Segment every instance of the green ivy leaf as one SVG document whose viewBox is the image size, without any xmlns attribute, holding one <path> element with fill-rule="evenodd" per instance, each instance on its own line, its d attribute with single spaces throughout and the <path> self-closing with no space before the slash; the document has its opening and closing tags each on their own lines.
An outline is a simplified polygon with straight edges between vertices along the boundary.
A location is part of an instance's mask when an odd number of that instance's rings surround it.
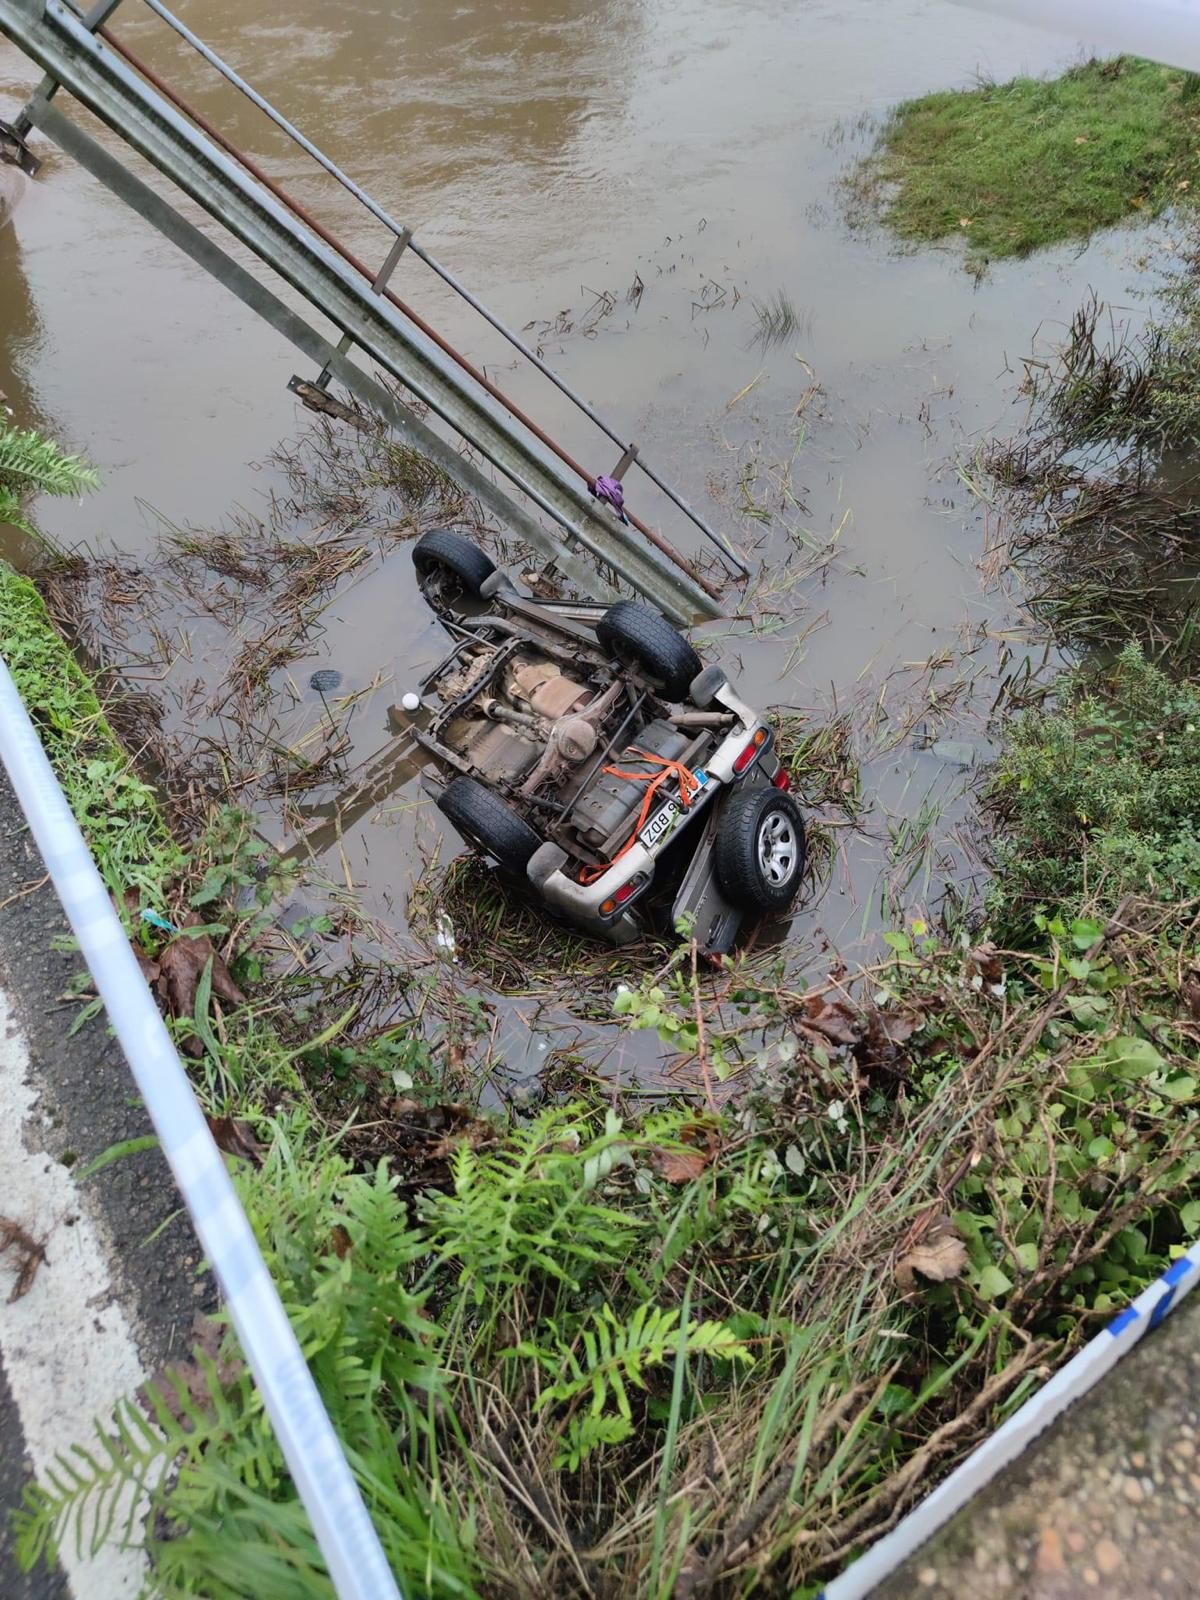
<svg viewBox="0 0 1200 1600">
<path fill-rule="evenodd" d="M 1094 919 L 1079 918 L 1073 921 L 1071 925 L 1071 933 L 1072 941 L 1076 949 L 1083 951 L 1087 951 L 1104 932 L 1104 925 Z"/>
<path fill-rule="evenodd" d="M 977 1287 L 981 1298 L 990 1301 L 996 1300 L 1011 1291 L 1013 1287 L 1012 1282 L 999 1266 L 993 1263 L 984 1267 L 980 1275 Z"/>
<path fill-rule="evenodd" d="M 1109 1042 L 1105 1048 L 1105 1058 L 1121 1077 L 1137 1079 L 1161 1069 L 1166 1063 L 1160 1053 L 1148 1040 L 1131 1036 L 1119 1036 Z"/>
<path fill-rule="evenodd" d="M 1168 1080 L 1162 1085 L 1161 1092 L 1173 1101 L 1181 1101 L 1193 1098 L 1196 1092 L 1197 1084 L 1196 1078 L 1188 1074 L 1181 1074 Z"/>
</svg>

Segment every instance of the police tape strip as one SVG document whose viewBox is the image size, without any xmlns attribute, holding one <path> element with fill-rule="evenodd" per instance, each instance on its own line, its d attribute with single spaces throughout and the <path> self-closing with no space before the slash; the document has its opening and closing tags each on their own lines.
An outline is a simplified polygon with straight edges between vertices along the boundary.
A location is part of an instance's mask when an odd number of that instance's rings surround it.
<svg viewBox="0 0 1200 1600">
<path fill-rule="evenodd" d="M 861 1600 L 894 1572 L 1061 1415 L 1071 1403 L 1091 1389 L 1144 1335 L 1154 1330 L 1200 1280 L 1200 1244 L 1185 1253 L 1019 1409 L 914 1510 L 823 1590 L 820 1600 Z"/>
<path fill-rule="evenodd" d="M 155 1128 L 208 1261 L 220 1283 L 247 1362 L 255 1378 L 298 1491 L 307 1510 L 339 1600 L 401 1600 L 399 1590 L 228 1173 L 115 910 L 4 662 L 0 659 L 0 755 Z M 80 1417 L 81 1438 L 93 1419 Z"/>
</svg>

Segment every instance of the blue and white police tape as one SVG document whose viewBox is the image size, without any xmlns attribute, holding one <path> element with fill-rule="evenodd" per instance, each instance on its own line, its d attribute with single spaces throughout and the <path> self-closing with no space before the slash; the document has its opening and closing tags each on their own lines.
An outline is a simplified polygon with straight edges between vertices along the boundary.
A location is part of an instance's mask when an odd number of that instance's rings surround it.
<svg viewBox="0 0 1200 1600">
<path fill-rule="evenodd" d="M 247 1362 L 259 1388 L 294 1481 L 305 1506 L 340 1600 L 401 1600 L 399 1590 L 228 1173 L 110 899 L 4 662 L 0 659 L 0 755 L 155 1128 L 204 1251 L 220 1283 Z M 92 1419 L 80 1417 L 81 1437 Z"/>
<path fill-rule="evenodd" d="M 910 1514 L 824 1589 L 820 1600 L 860 1600 L 891 1575 L 1047 1428 L 1074 1401 L 1088 1391 L 1146 1334 L 1154 1329 L 1200 1280 L 1200 1243 L 1184 1254 L 1009 1418 Z"/>
</svg>

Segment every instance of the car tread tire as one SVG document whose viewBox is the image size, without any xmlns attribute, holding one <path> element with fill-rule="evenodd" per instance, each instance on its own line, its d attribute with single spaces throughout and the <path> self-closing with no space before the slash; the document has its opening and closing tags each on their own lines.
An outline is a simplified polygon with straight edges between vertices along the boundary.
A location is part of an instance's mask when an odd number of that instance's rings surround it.
<svg viewBox="0 0 1200 1600">
<path fill-rule="evenodd" d="M 432 576 L 439 568 L 451 574 L 461 584 L 463 591 L 473 599 L 479 599 L 482 585 L 496 570 L 495 564 L 472 540 L 452 529 L 437 528 L 424 533 L 413 547 L 413 564 L 420 578 Z"/>
<path fill-rule="evenodd" d="M 443 814 L 466 840 L 493 857 L 503 867 L 517 875 L 524 876 L 529 861 L 544 841 L 506 802 L 475 779 L 465 775 L 456 777 L 446 786 L 436 803 Z"/>
<path fill-rule="evenodd" d="M 715 866 L 718 883 L 726 898 L 741 911 L 762 914 L 784 910 L 796 897 L 804 872 L 806 855 L 805 830 L 801 810 L 791 795 L 766 784 L 736 789 L 724 804 L 716 837 Z M 774 882 L 760 860 L 760 838 L 772 818 L 782 818 L 791 829 L 796 860 L 784 882 Z"/>
<path fill-rule="evenodd" d="M 600 644 L 619 659 L 633 661 L 647 677 L 660 686 L 665 699 L 678 703 L 686 698 L 690 684 L 702 670 L 702 663 L 691 645 L 660 613 L 636 601 L 622 600 L 609 607 L 595 627 Z"/>
</svg>

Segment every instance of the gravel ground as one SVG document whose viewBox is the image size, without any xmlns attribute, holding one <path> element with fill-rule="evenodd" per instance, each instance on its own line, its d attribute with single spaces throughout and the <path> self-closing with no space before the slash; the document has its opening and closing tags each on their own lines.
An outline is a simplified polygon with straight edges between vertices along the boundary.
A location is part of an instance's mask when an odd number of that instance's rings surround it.
<svg viewBox="0 0 1200 1600">
<path fill-rule="evenodd" d="M 1110 1600 L 1195 1600 L 1200 1594 L 1200 1294 L 1190 1297 L 995 1482 L 874 1594 L 881 1600 Z"/>
</svg>

